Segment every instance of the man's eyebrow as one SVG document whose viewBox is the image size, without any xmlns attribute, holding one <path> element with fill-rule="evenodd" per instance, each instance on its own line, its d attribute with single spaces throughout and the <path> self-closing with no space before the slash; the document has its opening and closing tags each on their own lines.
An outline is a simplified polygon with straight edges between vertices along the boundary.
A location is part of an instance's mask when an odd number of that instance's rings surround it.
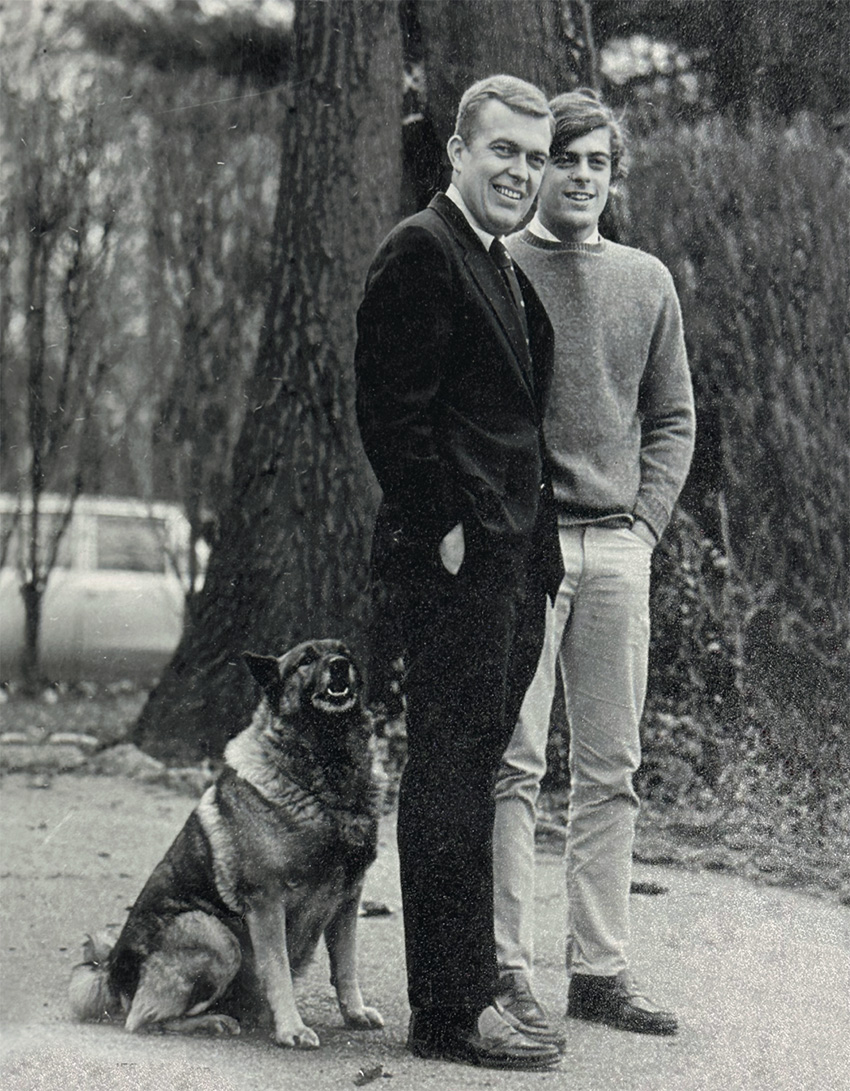
<svg viewBox="0 0 850 1091">
<path fill-rule="evenodd" d="M 581 154 L 567 148 L 559 150 L 553 150 L 550 154 L 552 158 L 563 158 L 569 155 L 576 155 Z M 592 150 L 586 153 L 589 158 L 599 158 L 612 159 L 611 154 L 600 149 L 596 151 Z"/>
<path fill-rule="evenodd" d="M 505 137 L 497 137 L 492 138 L 489 146 L 494 146 L 498 144 L 504 145 L 513 151 L 518 151 L 523 150 L 520 144 L 515 141 Z M 536 149 L 526 149 L 527 155 L 538 155 L 548 158 L 549 153 L 544 149 L 538 148 Z"/>
</svg>

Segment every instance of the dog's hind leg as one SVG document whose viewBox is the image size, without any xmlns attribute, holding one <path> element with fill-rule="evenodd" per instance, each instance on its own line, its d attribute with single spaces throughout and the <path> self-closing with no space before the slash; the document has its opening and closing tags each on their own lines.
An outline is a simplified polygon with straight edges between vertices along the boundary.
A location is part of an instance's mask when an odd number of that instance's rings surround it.
<svg viewBox="0 0 850 1091">
<path fill-rule="evenodd" d="M 382 1016 L 375 1008 L 365 1006 L 359 984 L 357 968 L 356 932 L 362 883 L 349 896 L 327 926 L 324 935 L 330 958 L 331 982 L 336 990 L 340 1010 L 346 1026 L 358 1029 L 374 1029 L 383 1027 L 384 1023 Z"/>
<path fill-rule="evenodd" d="M 153 1025 L 161 1029 L 187 1032 L 238 1033 L 238 1023 L 234 1020 L 218 1016 L 197 1017 L 221 997 L 236 974 L 241 963 L 241 952 L 238 940 L 220 920 L 201 912 L 189 912 L 177 917 L 162 931 L 157 949 L 146 958 L 141 968 L 138 984 L 125 1022 L 125 1029 L 131 1033 Z"/>
<path fill-rule="evenodd" d="M 277 1044 L 291 1048 L 308 1049 L 318 1048 L 320 1044 L 317 1034 L 303 1022 L 296 1006 L 287 947 L 285 909 L 282 897 L 268 897 L 254 902 L 246 917 L 253 949 L 257 972 L 273 1015 L 275 1028 L 274 1039 Z"/>
</svg>

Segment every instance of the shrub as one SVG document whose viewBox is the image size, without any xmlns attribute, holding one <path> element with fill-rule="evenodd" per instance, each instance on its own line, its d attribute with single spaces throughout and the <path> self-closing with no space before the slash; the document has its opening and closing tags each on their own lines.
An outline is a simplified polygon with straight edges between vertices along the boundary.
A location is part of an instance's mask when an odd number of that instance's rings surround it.
<svg viewBox="0 0 850 1091">
<path fill-rule="evenodd" d="M 806 116 L 786 128 L 754 121 L 741 131 L 723 118 L 658 132 L 637 147 L 629 184 L 629 220 L 624 240 L 658 255 L 671 268 L 680 294 L 697 401 L 698 439 L 693 469 L 682 502 L 688 515 L 674 522 L 659 551 L 654 596 L 654 650 L 647 724 L 647 785 L 659 789 L 651 771 L 663 752 L 673 754 L 690 732 L 672 730 L 667 716 L 695 717 L 703 741 L 715 737 L 734 743 L 740 758 L 782 766 L 810 784 L 813 799 L 822 799 L 846 777 L 850 756 L 847 694 L 850 690 L 850 350 L 847 287 L 850 282 L 850 160 L 836 137 Z M 694 753 L 702 780 L 717 781 L 708 768 L 720 752 L 710 744 Z"/>
</svg>

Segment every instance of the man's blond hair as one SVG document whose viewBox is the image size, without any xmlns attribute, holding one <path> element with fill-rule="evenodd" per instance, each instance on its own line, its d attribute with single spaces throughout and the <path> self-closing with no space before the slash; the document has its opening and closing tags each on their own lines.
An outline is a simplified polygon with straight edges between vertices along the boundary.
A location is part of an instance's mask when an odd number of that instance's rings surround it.
<svg viewBox="0 0 850 1091">
<path fill-rule="evenodd" d="M 477 130 L 480 111 L 487 101 L 496 100 L 516 111 L 533 117 L 548 118 L 553 132 L 555 123 L 546 95 L 537 86 L 511 75 L 499 74 L 487 77 L 471 85 L 464 93 L 459 104 L 454 132 L 468 146 L 474 137 Z"/>
</svg>

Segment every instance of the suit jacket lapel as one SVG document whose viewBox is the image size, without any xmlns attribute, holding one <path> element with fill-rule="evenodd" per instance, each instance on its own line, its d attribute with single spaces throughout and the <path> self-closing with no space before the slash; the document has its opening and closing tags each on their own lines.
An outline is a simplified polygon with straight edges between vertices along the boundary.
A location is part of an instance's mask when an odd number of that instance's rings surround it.
<svg viewBox="0 0 850 1091">
<path fill-rule="evenodd" d="M 484 247 L 459 208 L 443 194 L 438 194 L 431 200 L 431 205 L 450 225 L 463 249 L 464 263 L 475 281 L 487 305 L 502 328 L 513 351 L 521 378 L 532 400 L 536 402 L 533 375 L 533 365 L 521 321 L 514 302 L 495 263 Z"/>
</svg>

